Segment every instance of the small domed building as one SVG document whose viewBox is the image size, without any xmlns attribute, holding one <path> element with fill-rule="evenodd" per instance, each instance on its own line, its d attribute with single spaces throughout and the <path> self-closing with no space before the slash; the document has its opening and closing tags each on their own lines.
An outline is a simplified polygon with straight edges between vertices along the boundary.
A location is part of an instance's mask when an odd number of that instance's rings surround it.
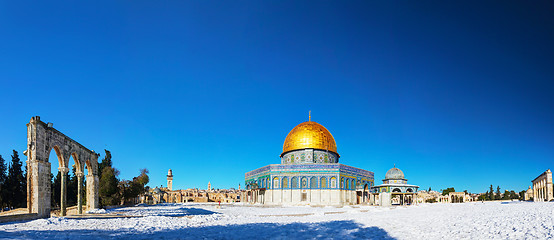
<svg viewBox="0 0 554 240">
<path fill-rule="evenodd" d="M 383 184 L 371 187 L 371 201 L 381 206 L 400 205 L 408 205 L 413 203 L 418 190 L 419 186 L 407 184 L 407 179 L 405 179 L 404 173 L 399 169 L 394 166 L 394 167 L 387 171 Z"/>
<path fill-rule="evenodd" d="M 322 125 L 312 121 L 310 116 L 309 121 L 301 123 L 292 129 L 286 137 L 283 146 L 283 151 L 280 155 L 281 164 L 271 164 L 246 173 L 245 180 L 247 191 L 242 199 L 247 202 L 269 204 L 310 204 L 333 205 L 368 203 L 370 190 L 374 183 L 373 172 L 345 165 L 339 163 L 339 156 L 335 140 L 329 131 Z"/>
</svg>

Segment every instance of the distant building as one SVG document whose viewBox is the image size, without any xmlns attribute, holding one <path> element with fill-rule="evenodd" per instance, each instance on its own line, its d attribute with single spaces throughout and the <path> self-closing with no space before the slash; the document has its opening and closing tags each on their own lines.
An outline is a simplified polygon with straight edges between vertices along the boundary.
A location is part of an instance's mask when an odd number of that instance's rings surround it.
<svg viewBox="0 0 554 240">
<path fill-rule="evenodd" d="M 208 190 L 191 189 L 181 190 L 172 190 L 173 173 L 169 168 L 167 178 L 168 185 L 166 188 L 162 187 L 158 188 L 150 189 L 150 191 L 139 197 L 139 202 L 148 204 L 171 203 L 201 202 L 219 202 L 226 203 L 241 202 L 241 193 L 245 191 L 230 189 L 212 190 L 210 181 L 208 184 Z"/>
<path fill-rule="evenodd" d="M 537 177 L 533 180 L 532 179 L 533 187 L 533 201 L 537 202 L 550 201 L 554 199 L 553 193 L 554 189 L 552 177 L 552 173 L 550 169 L 549 169 Z"/>
<path fill-rule="evenodd" d="M 525 194 L 524 198 L 526 202 L 527 201 L 533 200 L 534 194 L 533 195 L 533 190 L 531 186 L 530 185 L 528 189 L 525 193 Z"/>
<path fill-rule="evenodd" d="M 434 202 L 439 202 L 439 198 L 443 195 L 439 192 L 435 191 L 430 191 L 421 190 L 417 192 L 416 201 L 417 203 Z"/>
</svg>

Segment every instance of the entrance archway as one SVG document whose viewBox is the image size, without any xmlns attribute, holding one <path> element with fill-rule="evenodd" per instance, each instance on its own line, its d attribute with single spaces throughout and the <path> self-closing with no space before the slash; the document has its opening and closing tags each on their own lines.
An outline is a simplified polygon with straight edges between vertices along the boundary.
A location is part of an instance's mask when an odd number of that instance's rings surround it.
<svg viewBox="0 0 554 240">
<path fill-rule="evenodd" d="M 61 187 L 60 212 L 63 217 L 66 213 L 66 206 L 65 197 L 67 193 L 66 186 L 66 174 L 69 170 L 69 161 L 70 157 L 74 158 L 76 170 L 76 176 L 79 182 L 78 193 L 82 193 L 82 179 L 84 175 L 84 171 L 83 167 L 86 166 L 88 171 L 87 180 L 87 209 L 91 209 L 98 208 L 98 187 L 99 183 L 98 174 L 98 154 L 88 149 L 59 131 L 52 127 L 51 123 L 47 124 L 41 121 L 39 116 L 34 116 L 27 125 L 27 149 L 24 153 L 27 157 L 27 206 L 29 213 L 37 213 L 39 217 L 49 217 L 51 208 L 51 184 L 50 180 L 51 166 L 49 159 L 50 153 L 53 149 L 56 153 L 61 175 Z M 83 210 L 81 197 L 79 196 L 77 201 L 78 211 L 81 214 Z"/>
</svg>

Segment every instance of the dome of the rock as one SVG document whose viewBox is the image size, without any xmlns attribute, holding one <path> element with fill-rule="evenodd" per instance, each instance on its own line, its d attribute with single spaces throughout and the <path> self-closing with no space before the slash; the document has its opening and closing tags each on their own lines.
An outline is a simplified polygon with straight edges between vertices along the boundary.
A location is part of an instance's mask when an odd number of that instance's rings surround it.
<svg viewBox="0 0 554 240">
<path fill-rule="evenodd" d="M 290 131 L 285 140 L 283 147 L 283 152 L 281 155 L 294 150 L 307 149 L 317 149 L 321 150 L 328 151 L 338 154 L 335 140 L 329 131 L 322 125 L 312 121 L 307 121 L 309 122 L 304 122 L 298 125 Z"/>
</svg>

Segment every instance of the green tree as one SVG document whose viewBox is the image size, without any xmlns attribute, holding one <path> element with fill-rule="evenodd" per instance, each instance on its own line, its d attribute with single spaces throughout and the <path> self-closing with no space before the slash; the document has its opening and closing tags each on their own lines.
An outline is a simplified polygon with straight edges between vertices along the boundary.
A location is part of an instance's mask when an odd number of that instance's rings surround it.
<svg viewBox="0 0 554 240">
<path fill-rule="evenodd" d="M 112 159 L 111 152 L 105 149 L 106 156 L 105 154 L 105 156 L 102 160 L 98 165 L 98 173 L 101 174 L 103 173 L 103 169 L 107 167 L 112 167 L 112 162 L 111 157 Z"/>
<path fill-rule="evenodd" d="M 110 151 L 105 149 L 106 154 L 98 166 L 100 176 L 99 183 L 99 198 L 101 206 L 107 206 L 114 205 L 118 204 L 120 198 L 121 198 L 119 190 L 119 181 L 116 177 L 119 175 L 119 171 L 112 166 L 112 156 Z"/>
<path fill-rule="evenodd" d="M 61 172 L 58 171 L 55 177 L 52 173 L 51 176 L 52 181 L 51 190 L 51 207 L 54 208 L 58 208 L 60 207 L 61 195 Z"/>
<path fill-rule="evenodd" d="M 109 166 L 103 168 L 100 180 L 99 187 L 99 191 L 100 203 L 103 206 L 117 205 L 120 198 L 118 191 L 118 184 L 119 182 L 116 176 L 120 173 L 115 169 Z"/>
<path fill-rule="evenodd" d="M 428 192 L 431 192 L 432 188 L 431 190 L 431 187 L 429 187 Z"/>
<path fill-rule="evenodd" d="M 510 193 L 510 199 L 519 199 L 519 194 L 517 193 L 513 190 L 511 190 Z"/>
<path fill-rule="evenodd" d="M 487 193 L 479 195 L 478 200 L 481 201 L 486 201 L 488 197 L 488 191 Z"/>
<path fill-rule="evenodd" d="M 8 191 L 8 206 L 12 208 L 20 208 L 26 206 L 26 180 L 24 176 L 24 173 L 22 169 L 22 164 L 19 158 L 17 151 L 13 150 L 12 161 L 8 169 L 7 181 L 6 188 Z"/>
<path fill-rule="evenodd" d="M 133 203 L 132 200 L 137 197 L 141 194 L 145 192 L 145 185 L 149 182 L 148 171 L 147 169 L 141 169 L 138 177 L 134 177 L 132 181 L 124 180 L 119 183 L 120 194 L 122 197 L 121 202 L 122 204 Z"/>
<path fill-rule="evenodd" d="M 511 196 L 509 191 L 507 190 L 506 189 L 502 197 L 503 200 L 507 200 L 511 199 Z"/>
<path fill-rule="evenodd" d="M 494 198 L 496 200 L 500 200 L 501 198 L 500 188 L 501 187 L 497 186 L 497 190 Z"/>
<path fill-rule="evenodd" d="M 525 195 L 526 191 L 524 190 L 522 191 L 520 191 L 519 194 L 519 200 L 523 201 L 524 199 L 525 201 Z"/>
<path fill-rule="evenodd" d="M 0 211 L 3 211 L 4 207 L 7 205 L 8 195 L 7 197 L 8 193 L 6 186 L 7 180 L 7 167 L 5 161 L 1 155 L 0 156 Z"/>
<path fill-rule="evenodd" d="M 72 170 L 69 175 L 68 173 L 67 180 L 67 193 L 66 198 L 67 206 L 73 206 L 77 204 L 77 200 L 78 188 L 77 190 L 78 185 L 78 181 L 76 175 L 76 168 L 73 164 L 72 169 Z"/>
<path fill-rule="evenodd" d="M 490 188 L 491 189 L 487 192 L 489 193 L 488 195 L 488 199 L 490 200 L 494 200 L 494 193 L 493 186 L 491 183 Z"/>
<path fill-rule="evenodd" d="M 442 195 L 447 195 L 451 192 L 455 192 L 455 189 L 452 187 L 445 189 L 442 191 Z"/>
</svg>

